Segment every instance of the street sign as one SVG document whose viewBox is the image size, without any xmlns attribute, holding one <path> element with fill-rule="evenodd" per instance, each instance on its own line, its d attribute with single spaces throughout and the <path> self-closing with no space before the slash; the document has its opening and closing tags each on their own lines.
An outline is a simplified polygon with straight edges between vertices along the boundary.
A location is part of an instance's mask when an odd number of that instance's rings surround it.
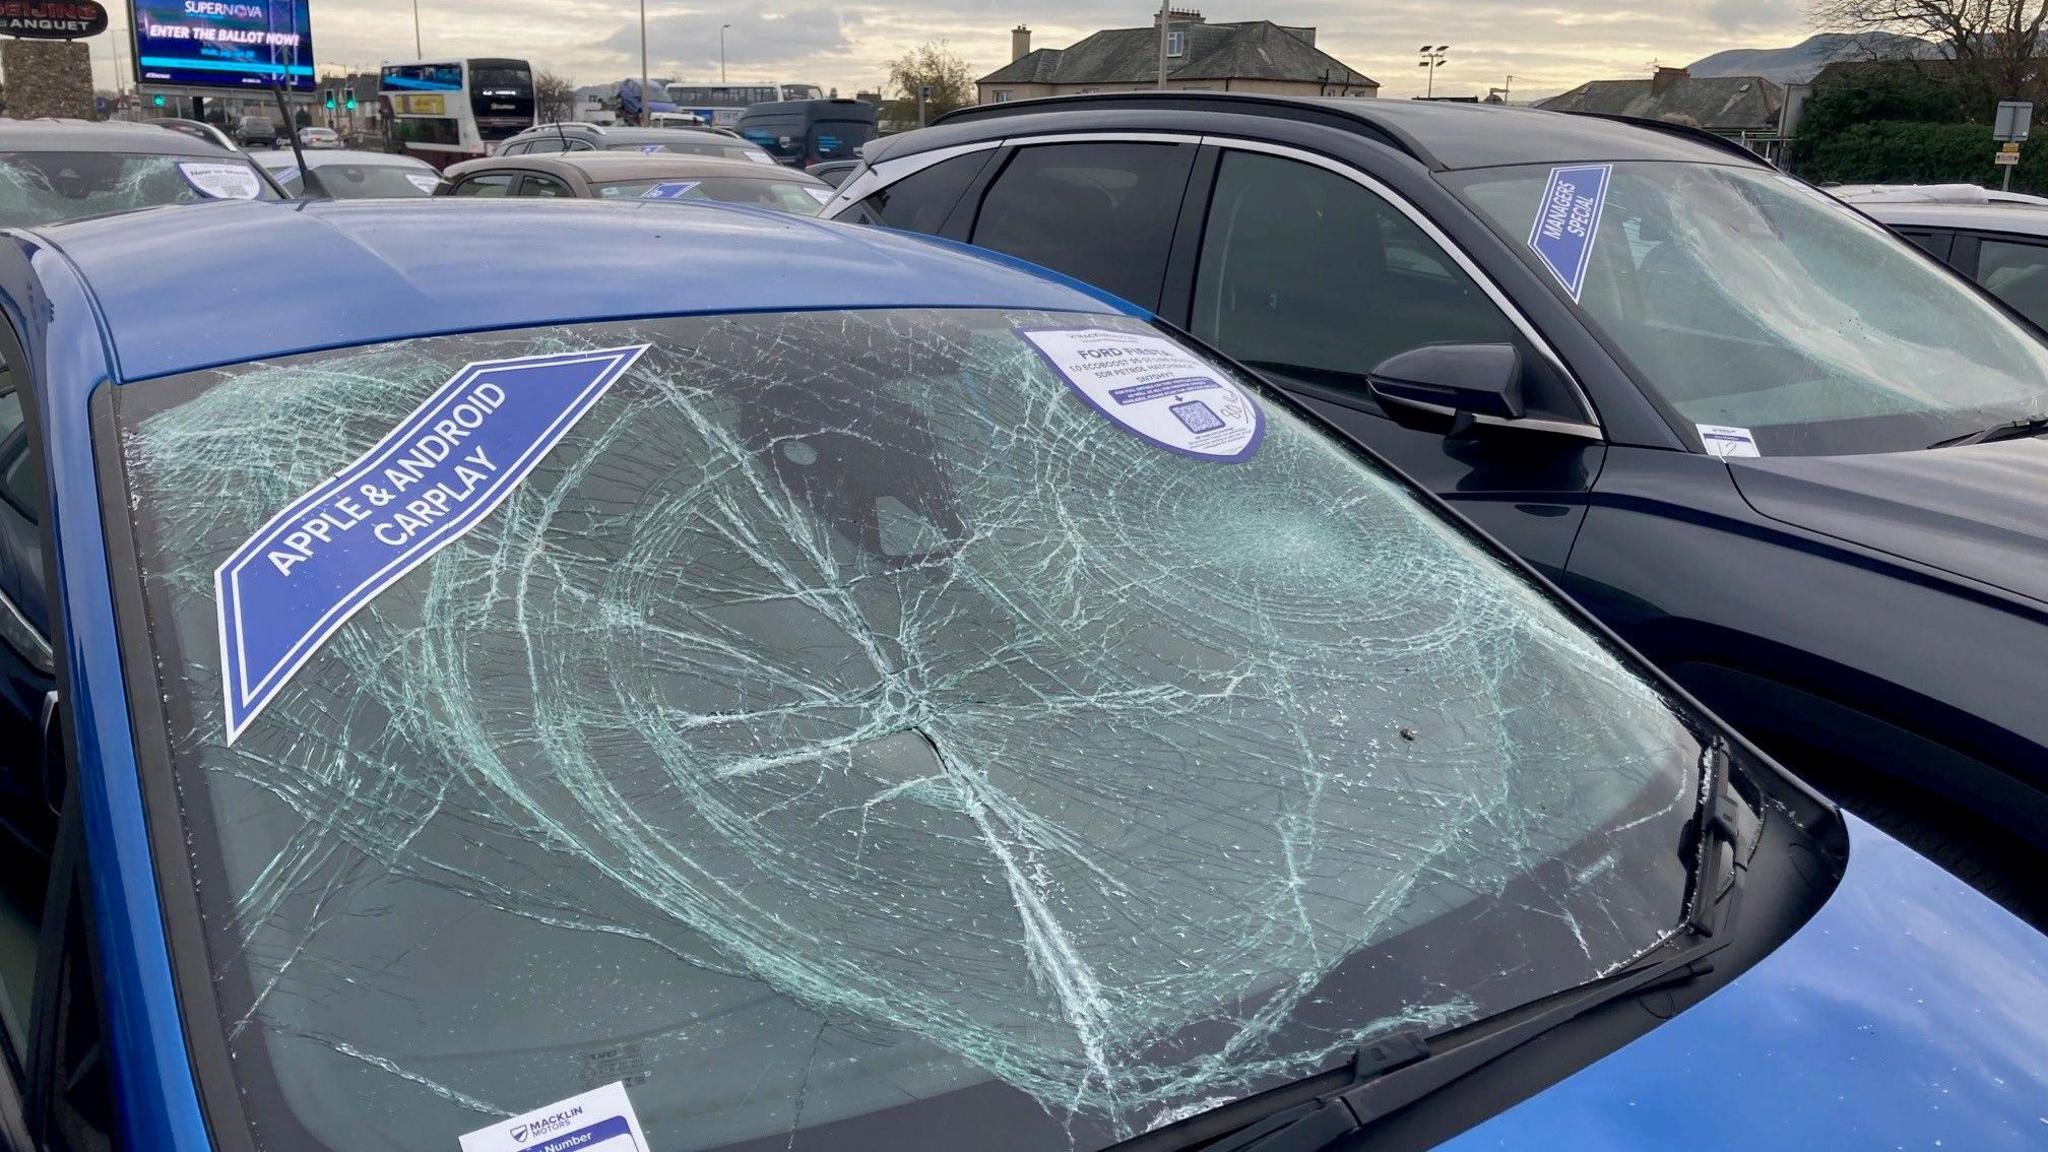
<svg viewBox="0 0 2048 1152">
<path fill-rule="evenodd" d="M 2031 102 L 2021 101 L 2002 101 L 1997 106 L 1994 123 L 1993 138 L 1997 141 L 2022 141 L 2028 138 L 2032 108 Z"/>
<path fill-rule="evenodd" d="M 2001 152 L 1994 155 L 1994 163 L 1999 166 L 2011 167 L 2018 165 L 2020 158 L 2018 152 Z"/>
</svg>

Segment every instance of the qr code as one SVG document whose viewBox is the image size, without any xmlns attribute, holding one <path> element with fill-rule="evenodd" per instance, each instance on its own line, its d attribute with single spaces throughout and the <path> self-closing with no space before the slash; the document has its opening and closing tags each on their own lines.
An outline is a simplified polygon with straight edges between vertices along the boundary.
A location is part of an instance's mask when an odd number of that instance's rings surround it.
<svg viewBox="0 0 2048 1152">
<path fill-rule="evenodd" d="M 1170 410 L 1190 432 L 1199 434 L 1223 427 L 1225 422 L 1202 401 L 1196 400 L 1170 406 Z"/>
</svg>

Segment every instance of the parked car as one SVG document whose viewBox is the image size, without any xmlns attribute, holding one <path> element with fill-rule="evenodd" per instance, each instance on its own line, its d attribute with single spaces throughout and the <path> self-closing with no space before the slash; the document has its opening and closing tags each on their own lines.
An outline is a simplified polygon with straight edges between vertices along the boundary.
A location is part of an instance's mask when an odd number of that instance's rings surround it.
<svg viewBox="0 0 2048 1152">
<path fill-rule="evenodd" d="M 1285 1126 L 1264 1148 L 1318 1148 L 1368 1122 L 1376 1144 L 1604 1150 L 1734 1142 L 1763 1151 L 1896 1142 L 1982 1148 L 2031 1140 L 2048 1077 L 2048 940 L 1774 767 L 1507 553 L 1288 397 L 1105 293 L 918 238 L 712 208 L 664 217 L 530 205 L 321 201 L 223 206 L 203 230 L 168 212 L 13 234 L 0 254 L 0 362 L 19 391 L 48 580 L 35 580 L 61 668 L 59 764 L 31 764 L 58 816 L 50 851 L 0 875 L 44 880 L 42 908 L 2 918 L 5 992 L 25 1074 L 0 1061 L 9 1140 L 35 1147 L 298 1147 L 430 1149 L 581 1143 L 854 1149 L 967 1146 L 998 1130 L 1007 1149 L 1182 1148 Z M 329 293 L 304 292 L 305 268 L 330 269 Z"/>
<path fill-rule="evenodd" d="M 1851 184 L 1825 183 L 1819 186 L 1830 195 L 1845 202 L 1861 205 L 1877 203 L 2011 204 L 2048 205 L 2048 198 L 2032 194 L 1959 183 L 1916 185 L 1908 184 Z"/>
<path fill-rule="evenodd" d="M 238 151 L 239 147 L 230 136 L 214 124 L 203 121 L 171 117 L 160 117 L 143 121 L 147 124 L 177 132 L 214 145 L 231 152 Z"/>
<path fill-rule="evenodd" d="M 1728 142 L 1685 128 L 1499 107 L 1412 101 L 1323 100 L 1192 92 L 1110 95 L 980 106 L 868 146 L 866 168 L 841 187 L 825 215 L 925 232 L 1000 250 L 1105 288 L 1242 360 L 1425 484 L 1554 579 L 1721 714 L 1787 761 L 1838 788 L 1871 779 L 1904 783 L 1905 812 L 1951 804 L 2039 845 L 2048 843 L 2048 713 L 2038 691 L 2048 623 L 2048 478 L 2048 351 L 2037 336 L 1867 219 Z"/>
<path fill-rule="evenodd" d="M 734 126 L 743 138 L 763 148 L 776 162 L 800 168 L 825 161 L 859 158 L 862 146 L 876 138 L 877 107 L 862 100 L 836 98 L 765 102 L 748 105 Z"/>
<path fill-rule="evenodd" d="M 264 115 L 242 115 L 237 124 L 235 135 L 236 143 L 245 148 L 268 148 L 276 146 L 284 141 L 284 134 L 271 119 Z"/>
<path fill-rule="evenodd" d="M 56 221 L 165 205 L 193 203 L 222 198 L 274 199 L 282 196 L 274 184 L 242 154 L 221 149 L 194 136 L 149 125 L 41 119 L 37 120 L 0 120 L 0 227 L 36 226 Z"/>
<path fill-rule="evenodd" d="M 300 129 L 298 134 L 300 147 L 307 149 L 339 149 L 343 146 L 340 136 L 334 129 L 316 126 L 309 126 Z"/>
<path fill-rule="evenodd" d="M 2048 331 L 2048 200 L 2037 205 L 2020 202 L 1992 202 L 1853 200 L 1855 206 L 1973 281 L 2039 328 Z"/>
<path fill-rule="evenodd" d="M 812 164 L 805 168 L 806 172 L 822 180 L 836 188 L 840 184 L 858 168 L 861 162 L 857 159 L 841 159 Z"/>
<path fill-rule="evenodd" d="M 508 138 L 495 154 L 502 157 L 571 152 L 608 151 L 647 153 L 668 153 L 745 160 L 763 164 L 775 162 L 763 149 L 725 130 L 706 127 L 615 127 L 576 122 L 544 124 Z"/>
<path fill-rule="evenodd" d="M 443 195 L 458 197 L 494 197 L 580 198 L 619 201 L 715 201 L 756 206 L 804 215 L 815 215 L 832 193 L 829 184 L 802 173 L 734 160 L 677 153 L 633 154 L 582 152 L 573 154 L 533 154 L 468 161 L 446 169 Z"/>
<path fill-rule="evenodd" d="M 321 195 L 339 199 L 372 198 L 407 198 L 431 195 L 442 184 L 441 174 L 425 161 L 399 154 L 345 149 L 325 149 L 304 153 L 304 163 L 316 171 Z M 295 197 L 308 195 L 298 155 L 288 150 L 251 151 L 250 156 L 270 174 L 288 194 Z"/>
</svg>

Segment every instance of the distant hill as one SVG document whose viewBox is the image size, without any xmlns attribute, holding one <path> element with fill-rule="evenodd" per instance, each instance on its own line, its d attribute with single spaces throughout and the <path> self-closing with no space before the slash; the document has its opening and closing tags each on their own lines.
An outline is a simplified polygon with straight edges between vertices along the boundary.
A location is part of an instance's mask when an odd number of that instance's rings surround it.
<svg viewBox="0 0 2048 1152">
<path fill-rule="evenodd" d="M 1838 60 L 1864 59 L 1879 56 L 1933 58 L 1942 52 L 1937 45 L 1912 37 L 1880 32 L 1858 35 L 1835 33 L 1817 34 L 1792 47 L 1769 49 L 1735 49 L 1714 53 L 1688 66 L 1693 76 L 1761 76 L 1779 83 L 1809 82 L 1825 64 Z"/>
</svg>

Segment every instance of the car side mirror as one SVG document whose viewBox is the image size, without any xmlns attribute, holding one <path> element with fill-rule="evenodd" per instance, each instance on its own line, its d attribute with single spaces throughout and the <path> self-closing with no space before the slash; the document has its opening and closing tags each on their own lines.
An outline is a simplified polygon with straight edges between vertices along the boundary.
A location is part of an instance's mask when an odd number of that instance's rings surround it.
<svg viewBox="0 0 2048 1152">
<path fill-rule="evenodd" d="M 1481 416 L 1504 422 L 1521 419 L 1525 412 L 1519 351 L 1507 343 L 1425 345 L 1390 357 L 1368 372 L 1368 389 L 1388 416 L 1404 426 L 1438 428 L 1449 418 L 1449 436 L 1469 431 Z"/>
</svg>

